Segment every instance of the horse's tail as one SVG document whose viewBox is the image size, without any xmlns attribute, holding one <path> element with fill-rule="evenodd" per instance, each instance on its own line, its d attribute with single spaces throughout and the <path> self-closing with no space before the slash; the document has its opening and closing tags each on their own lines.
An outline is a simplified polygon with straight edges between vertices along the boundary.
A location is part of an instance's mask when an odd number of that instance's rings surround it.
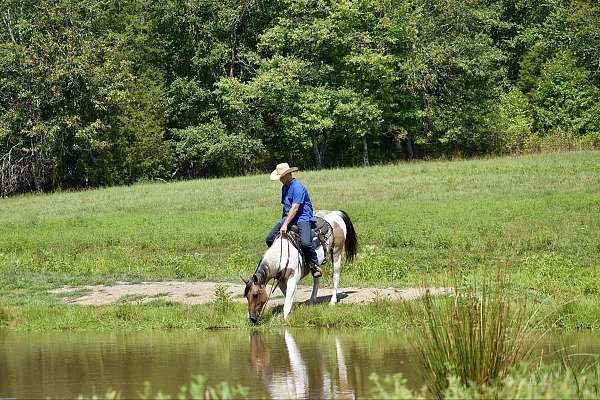
<svg viewBox="0 0 600 400">
<path fill-rule="evenodd" d="M 348 262 L 352 262 L 357 254 L 358 248 L 358 242 L 355 230 L 352 222 L 349 216 L 345 211 L 339 210 L 339 213 L 343 220 L 346 226 L 346 236 L 344 246 L 345 248 L 346 258 Z"/>
</svg>

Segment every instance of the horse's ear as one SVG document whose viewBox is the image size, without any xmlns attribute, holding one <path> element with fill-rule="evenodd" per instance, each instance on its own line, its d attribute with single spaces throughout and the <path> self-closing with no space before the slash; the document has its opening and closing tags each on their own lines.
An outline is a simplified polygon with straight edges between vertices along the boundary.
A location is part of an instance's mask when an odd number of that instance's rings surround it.
<svg viewBox="0 0 600 400">
<path fill-rule="evenodd" d="M 244 284 L 246 284 L 250 281 L 248 280 L 247 280 L 240 276 L 240 278 Z"/>
</svg>

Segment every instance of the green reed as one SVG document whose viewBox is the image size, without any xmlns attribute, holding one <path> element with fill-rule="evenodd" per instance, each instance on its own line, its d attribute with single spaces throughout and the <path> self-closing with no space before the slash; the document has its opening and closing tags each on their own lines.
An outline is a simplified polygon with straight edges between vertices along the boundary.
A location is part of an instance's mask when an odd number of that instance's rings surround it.
<svg viewBox="0 0 600 400">
<path fill-rule="evenodd" d="M 532 352 L 535 342 L 535 336 L 539 337 L 539 320 L 532 308 L 513 302 L 501 276 L 495 283 L 489 281 L 475 286 L 457 287 L 451 296 L 443 298 L 435 298 L 428 294 L 413 304 L 407 304 L 408 315 L 412 322 L 421 326 L 415 335 L 414 345 L 420 357 L 429 390 L 436 396 L 441 398 L 449 383 L 448 376 L 456 376 L 463 385 L 485 385 L 507 376 L 514 367 Z"/>
</svg>

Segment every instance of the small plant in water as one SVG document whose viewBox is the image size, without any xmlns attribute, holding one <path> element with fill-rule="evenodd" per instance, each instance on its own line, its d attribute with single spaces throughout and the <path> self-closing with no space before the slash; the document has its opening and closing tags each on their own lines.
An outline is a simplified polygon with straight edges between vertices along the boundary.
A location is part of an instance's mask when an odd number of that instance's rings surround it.
<svg viewBox="0 0 600 400">
<path fill-rule="evenodd" d="M 214 386 L 207 385 L 205 376 L 200 375 L 196 375 L 188 385 L 184 385 L 179 388 L 179 392 L 175 398 L 180 400 L 189 399 L 205 399 L 203 400 L 216 399 L 226 400 L 231 399 L 244 399 L 248 398 L 248 389 L 240 385 L 231 385 L 226 382 L 222 382 Z M 152 386 L 150 382 L 146 381 L 144 385 L 143 391 L 138 394 L 139 399 L 143 400 L 154 399 L 166 400 L 171 399 L 170 395 L 163 394 L 161 391 L 155 392 L 152 390 Z M 112 390 L 108 390 L 104 396 L 97 396 L 87 397 L 83 395 L 78 396 L 79 400 L 89 399 L 96 400 L 116 400 L 122 398 L 119 392 Z"/>
<path fill-rule="evenodd" d="M 522 360 L 532 352 L 534 343 L 533 334 L 535 312 L 529 312 L 527 307 L 514 304 L 504 286 L 505 281 L 501 275 L 494 283 L 486 282 L 478 287 L 456 288 L 450 298 L 434 298 L 428 293 L 415 304 L 407 304 L 407 314 L 413 323 L 422 327 L 415 336 L 413 343 L 423 365 L 427 386 L 432 393 L 441 399 L 449 384 L 448 376 L 456 376 L 464 386 L 473 385 L 482 386 L 503 378 Z"/>
</svg>

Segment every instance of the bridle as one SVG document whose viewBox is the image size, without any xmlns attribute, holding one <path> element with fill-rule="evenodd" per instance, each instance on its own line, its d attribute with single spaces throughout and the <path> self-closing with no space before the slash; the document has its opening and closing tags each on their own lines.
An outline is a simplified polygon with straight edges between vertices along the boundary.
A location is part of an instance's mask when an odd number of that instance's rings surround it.
<svg viewBox="0 0 600 400">
<path fill-rule="evenodd" d="M 290 252 L 290 240 L 285 237 L 287 236 L 279 234 L 278 238 L 286 238 L 287 245 L 287 258 L 285 267 L 282 270 L 281 266 L 282 264 L 283 244 L 283 240 L 280 240 L 280 252 L 278 273 L 275 276 L 269 293 L 267 299 L 263 305 L 258 317 L 261 318 L 264 311 L 269 301 L 271 296 L 278 286 L 281 281 L 281 272 L 286 270 L 289 266 Z M 302 269 L 302 255 L 298 249 L 299 257 L 300 269 Z"/>
</svg>

